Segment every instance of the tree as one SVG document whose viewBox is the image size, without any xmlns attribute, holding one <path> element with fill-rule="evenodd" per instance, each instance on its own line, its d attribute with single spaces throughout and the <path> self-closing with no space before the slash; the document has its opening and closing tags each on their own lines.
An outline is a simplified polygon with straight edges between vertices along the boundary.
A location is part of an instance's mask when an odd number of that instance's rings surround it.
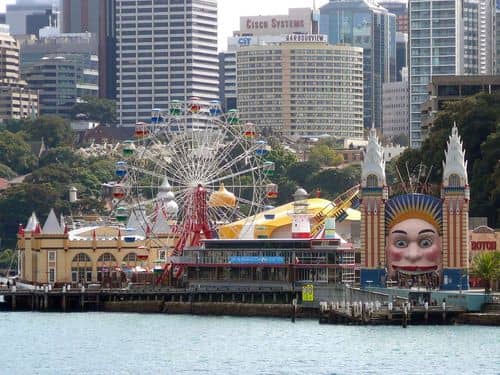
<svg viewBox="0 0 500 375">
<path fill-rule="evenodd" d="M 315 174 L 320 171 L 320 165 L 312 161 L 302 162 L 296 163 L 290 166 L 287 170 L 286 176 L 291 180 L 296 182 L 300 186 L 306 186 L 307 181 Z"/>
<path fill-rule="evenodd" d="M 45 145 L 51 148 L 63 146 L 69 146 L 73 145 L 74 139 L 74 133 L 71 128 L 69 122 L 61 117 L 57 116 L 40 116 L 35 120 L 26 124 L 23 129 L 29 136 L 31 141 L 39 141 L 43 138 Z"/>
<path fill-rule="evenodd" d="M 392 141 L 394 144 L 398 144 L 402 146 L 408 146 L 409 144 L 409 138 L 407 134 L 403 133 L 396 135 L 393 138 L 392 136 Z"/>
<path fill-rule="evenodd" d="M 308 160 L 314 163 L 318 164 L 323 167 L 327 167 L 336 166 L 340 165 L 343 161 L 343 157 L 330 147 L 324 144 L 317 144 L 310 149 L 309 153 Z"/>
<path fill-rule="evenodd" d="M 36 164 L 37 160 L 30 147 L 25 141 L 22 135 L 18 133 L 13 133 L 7 130 L 0 131 L 0 162 L 13 170 L 19 174 L 24 174 L 30 171 Z"/>
<path fill-rule="evenodd" d="M 485 282 L 485 289 L 486 293 L 489 293 L 491 286 L 492 282 L 500 279 L 500 251 L 485 251 L 475 256 L 473 260 L 472 269 L 471 275 L 475 276 L 479 278 Z"/>
<path fill-rule="evenodd" d="M 104 125 L 112 125 L 116 123 L 116 105 L 114 101 L 108 99 L 92 97 L 86 96 L 82 102 L 76 104 L 72 109 L 72 113 L 73 117 L 83 114 L 90 120 L 94 121 L 99 122 Z"/>
<path fill-rule="evenodd" d="M 443 110 L 439 112 L 429 135 L 422 144 L 421 150 L 408 149 L 397 159 L 397 164 L 401 171 L 406 171 L 406 164 L 411 169 L 416 168 L 420 162 L 432 169 L 430 175 L 429 182 L 437 186 L 441 183 L 443 170 L 442 165 L 447 142 L 452 126 L 456 122 L 463 144 L 468 162 L 467 169 L 471 193 L 470 212 L 471 216 L 487 216 L 489 225 L 495 227 L 500 221 L 500 211 L 491 209 L 499 205 L 494 205 L 499 196 L 495 192 L 500 182 L 496 170 L 500 156 L 500 139 L 499 135 L 500 111 L 500 92 L 490 94 L 482 93 L 456 101 L 447 103 Z"/>
<path fill-rule="evenodd" d="M 286 172 L 290 166 L 294 165 L 297 161 L 297 157 L 292 153 L 286 150 L 282 147 L 278 145 L 275 145 L 270 152 L 266 157 L 266 160 L 274 162 L 275 166 L 275 179 L 286 175 Z"/>
<path fill-rule="evenodd" d="M 3 192 L 0 196 L 0 237 L 4 238 L 6 246 L 15 246 L 15 238 L 19 224 L 26 224 L 27 220 L 33 211 L 41 218 L 47 216 L 51 208 L 61 211 L 63 204 L 58 200 L 59 196 L 56 190 L 51 186 L 47 184 L 42 184 L 36 185 L 23 183 L 10 188 Z M 67 213 L 69 210 L 62 210 Z"/>
<path fill-rule="evenodd" d="M 3 178 L 9 180 L 15 177 L 16 177 L 17 174 L 10 168 L 7 165 L 3 164 L 0 163 L 0 178 Z"/>
</svg>

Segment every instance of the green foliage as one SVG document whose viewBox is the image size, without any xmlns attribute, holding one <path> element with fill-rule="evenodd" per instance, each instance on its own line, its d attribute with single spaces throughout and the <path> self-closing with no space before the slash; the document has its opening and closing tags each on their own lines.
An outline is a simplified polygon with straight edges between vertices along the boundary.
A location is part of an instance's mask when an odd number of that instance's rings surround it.
<svg viewBox="0 0 500 375">
<path fill-rule="evenodd" d="M 84 114 L 90 120 L 99 122 L 105 125 L 111 125 L 116 123 L 116 105 L 114 101 L 107 99 L 92 97 L 85 97 L 83 102 L 77 104 L 72 108 L 72 112 L 73 118 L 80 114 Z"/>
<path fill-rule="evenodd" d="M 10 168 L 7 165 L 3 164 L 0 163 L 0 178 L 3 178 L 9 180 L 15 177 L 16 177 L 17 174 Z"/>
<path fill-rule="evenodd" d="M 77 163 L 81 161 L 80 157 L 76 154 L 72 148 L 67 146 L 63 146 L 61 147 L 57 147 L 49 149 L 44 155 L 42 155 L 39 161 L 39 167 L 43 167 L 49 165 L 58 164 L 62 164 L 71 165 Z"/>
<path fill-rule="evenodd" d="M 6 244 L 12 246 L 15 244 L 15 237 L 19 223 L 26 224 L 27 219 L 33 211 L 40 217 L 46 217 L 52 207 L 59 211 L 63 208 L 58 200 L 59 194 L 50 184 L 41 184 L 37 185 L 24 183 L 12 187 L 8 189 L 0 195 L 0 233 L 5 240 Z"/>
<path fill-rule="evenodd" d="M 306 191 L 312 192 L 318 187 L 321 191 L 322 198 L 333 199 L 338 195 L 359 183 L 361 175 L 361 167 L 358 165 L 351 165 L 342 169 L 330 169 L 324 170 L 312 176 L 306 185 Z"/>
<path fill-rule="evenodd" d="M 29 172 L 36 164 L 36 158 L 31 149 L 30 145 L 26 143 L 22 135 L 18 133 L 13 133 L 7 130 L 0 131 L 0 163 L 4 164 L 19 174 L 24 174 Z"/>
<path fill-rule="evenodd" d="M 420 150 L 411 149 L 404 152 L 397 160 L 397 165 L 401 171 L 406 171 L 406 164 L 410 170 L 414 170 L 421 163 L 425 164 L 428 168 L 432 167 L 429 182 L 437 186 L 441 183 L 443 169 L 444 151 L 455 120 L 467 155 L 469 183 L 471 189 L 470 216 L 487 216 L 489 225 L 495 227 L 500 223 L 499 198 L 500 173 L 498 165 L 500 157 L 500 139 L 498 135 L 500 120 L 500 92 L 491 94 L 482 93 L 456 101 L 448 103 L 443 110 L 439 112 L 429 135 L 422 145 Z"/>
<path fill-rule="evenodd" d="M 34 120 L 35 121 L 26 122 L 23 129 L 29 136 L 31 141 L 39 141 L 43 138 L 46 146 L 50 148 L 65 146 L 71 146 L 74 141 L 74 133 L 72 130 L 68 121 L 58 116 L 41 116 Z"/>
<path fill-rule="evenodd" d="M 306 186 L 308 181 L 312 176 L 320 171 L 320 165 L 314 162 L 309 160 L 310 161 L 296 163 L 290 166 L 287 171 L 287 177 L 291 180 L 296 182 L 300 186 Z"/>
<path fill-rule="evenodd" d="M 4 250 L 0 252 L 0 269 L 5 269 L 7 270 L 10 266 L 10 269 L 15 269 L 16 266 L 17 268 L 16 261 L 16 252 L 11 249 L 4 249 Z"/>
<path fill-rule="evenodd" d="M 408 146 L 409 144 L 409 138 L 407 134 L 402 133 L 392 137 L 392 141 L 394 144 L 398 144 L 402 146 Z"/>
<path fill-rule="evenodd" d="M 276 178 L 283 177 L 286 175 L 286 171 L 293 165 L 297 162 L 296 156 L 292 153 L 286 150 L 282 147 L 278 145 L 274 145 L 270 153 L 266 156 L 266 160 L 274 162 L 275 166 L 275 174 Z"/>
<path fill-rule="evenodd" d="M 471 275 L 478 277 L 483 280 L 486 284 L 486 292 L 489 292 L 491 283 L 493 281 L 500 280 L 500 251 L 486 251 L 480 253 L 473 258 L 472 268 Z"/>
<path fill-rule="evenodd" d="M 334 149 L 329 146 L 325 144 L 317 144 L 310 149 L 308 159 L 312 162 L 324 167 L 338 166 L 344 161 L 342 155 L 338 154 Z"/>
</svg>

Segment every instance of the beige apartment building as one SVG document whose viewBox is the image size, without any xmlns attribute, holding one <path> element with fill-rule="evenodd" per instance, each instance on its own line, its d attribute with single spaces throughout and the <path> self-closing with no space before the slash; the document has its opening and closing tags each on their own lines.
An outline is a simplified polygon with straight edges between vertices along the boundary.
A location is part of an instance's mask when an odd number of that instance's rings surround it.
<svg viewBox="0 0 500 375">
<path fill-rule="evenodd" d="M 291 34 L 283 36 L 282 42 L 242 47 L 237 50 L 237 101 L 241 119 L 245 122 L 251 122 L 262 128 L 266 127 L 282 135 L 294 137 L 307 137 L 325 135 L 341 138 L 359 139 L 363 138 L 363 48 L 340 45 L 328 45 L 326 35 L 312 34 Z"/>
<path fill-rule="evenodd" d="M 18 42 L 9 33 L 9 29 L 8 25 L 0 24 L 0 122 L 4 120 L 13 118 L 18 119 L 37 116 L 38 112 L 38 96 L 37 92 L 29 89 L 27 83 L 20 79 L 19 65 L 20 65 L 19 55 L 20 47 Z"/>
</svg>

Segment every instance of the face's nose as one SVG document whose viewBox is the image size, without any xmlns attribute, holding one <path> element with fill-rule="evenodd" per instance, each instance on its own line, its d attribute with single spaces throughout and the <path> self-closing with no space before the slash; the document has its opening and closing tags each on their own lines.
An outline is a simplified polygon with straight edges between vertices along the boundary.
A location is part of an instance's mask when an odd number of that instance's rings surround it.
<svg viewBox="0 0 500 375">
<path fill-rule="evenodd" d="M 413 242 L 411 242 L 408 247 L 406 252 L 405 253 L 405 257 L 408 261 L 415 262 L 421 259 L 422 255 L 419 247 L 417 243 Z"/>
</svg>

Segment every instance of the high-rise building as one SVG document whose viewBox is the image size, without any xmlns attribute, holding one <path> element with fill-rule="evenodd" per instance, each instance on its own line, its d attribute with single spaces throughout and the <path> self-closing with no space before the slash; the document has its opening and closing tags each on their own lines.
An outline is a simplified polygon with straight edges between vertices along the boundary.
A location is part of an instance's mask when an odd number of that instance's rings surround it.
<svg viewBox="0 0 500 375">
<path fill-rule="evenodd" d="M 495 23 L 496 16 L 495 15 L 495 0 L 479 0 L 479 21 L 478 19 L 479 30 L 478 34 L 479 39 L 478 43 L 479 55 L 479 74 L 494 74 L 495 64 L 495 34 L 496 30 Z"/>
<path fill-rule="evenodd" d="M 252 45 L 278 42 L 282 40 L 282 36 L 288 34 L 318 34 L 318 11 L 310 8 L 289 8 L 287 14 L 277 15 L 247 16 L 240 17 L 240 29 L 233 32 L 233 36 L 228 38 L 227 51 L 219 54 L 220 97 L 224 109 L 228 109 L 237 108 L 236 93 L 236 51 L 241 47 Z"/>
<path fill-rule="evenodd" d="M 38 35 L 39 29 L 45 26 L 57 26 L 58 20 L 56 1 L 46 0 L 48 1 L 18 0 L 16 4 L 6 5 L 6 22 L 10 27 L 10 33 L 13 35 L 20 35 L 31 34 Z"/>
<path fill-rule="evenodd" d="M 218 100 L 217 10 L 217 2 L 213 0 L 184 0 L 156 1 L 150 0 L 134 1 L 116 0 L 116 65 L 117 83 L 116 87 L 118 122 L 120 126 L 134 126 L 136 122 L 150 118 L 152 108 L 166 108 L 170 100 L 184 100 L 190 97 L 197 97 L 203 100 Z"/>
<path fill-rule="evenodd" d="M 359 139 L 363 138 L 363 48 L 348 46 L 333 46 L 328 44 L 325 35 L 297 34 L 289 34 L 282 43 L 262 45 L 251 45 L 237 50 L 237 102 L 242 122 L 251 122 L 260 127 L 291 137 L 328 135 L 340 138 Z"/>
<path fill-rule="evenodd" d="M 428 98 L 428 84 L 435 75 L 444 75 L 479 74 L 479 55 L 484 52 L 479 47 L 479 4 L 477 0 L 409 0 L 409 19 L 410 23 L 409 42 L 409 55 L 410 67 L 409 71 L 410 95 L 410 147 L 420 147 L 422 139 L 421 128 L 421 106 Z"/>
<path fill-rule="evenodd" d="M 99 96 L 114 100 L 116 97 L 116 27 L 115 10 L 116 0 L 101 0 L 99 3 L 100 8 L 99 13 L 99 30 L 98 34 L 99 46 Z"/>
<path fill-rule="evenodd" d="M 87 33 L 81 33 L 65 34 L 55 33 L 55 34 L 39 38 L 29 38 L 22 41 L 20 47 L 21 71 L 27 71 L 33 65 L 39 62 L 44 56 L 62 54 L 74 54 L 79 55 L 90 61 L 92 56 L 96 56 L 98 52 L 97 38 L 95 34 Z"/>
<path fill-rule="evenodd" d="M 408 52 L 408 34 L 397 32 L 396 35 L 396 81 L 403 81 L 403 68 L 407 68 Z"/>
<path fill-rule="evenodd" d="M 15 118 L 17 119 L 30 117 L 38 115 L 38 96 L 36 92 L 29 89 L 26 82 L 20 79 L 19 62 L 19 44 L 9 33 L 9 26 L 4 24 L 0 24 L 0 122 L 6 119 Z"/>
<path fill-rule="evenodd" d="M 98 33 L 99 29 L 100 2 L 103 0 L 61 0 L 62 10 L 62 21 L 61 28 L 63 33 L 80 33 L 85 32 Z"/>
<path fill-rule="evenodd" d="M 403 71 L 402 81 L 384 83 L 383 88 L 383 135 L 388 138 L 392 138 L 401 134 L 408 135 L 408 82 L 406 68 Z"/>
<path fill-rule="evenodd" d="M 382 83 L 396 81 L 396 17 L 373 1 L 369 0 L 330 0 L 329 3 L 320 8 L 320 33 L 328 35 L 328 41 L 332 44 L 347 44 L 363 48 L 364 66 L 364 127 L 371 127 L 373 122 L 376 128 L 381 128 L 382 122 Z"/>
<path fill-rule="evenodd" d="M 379 6 L 380 5 L 388 10 L 388 11 L 396 16 L 396 31 L 403 33 L 408 33 L 408 4 L 407 0 L 384 0 L 379 2 Z"/>
<path fill-rule="evenodd" d="M 72 108 L 78 101 L 87 96 L 98 96 L 98 59 L 95 54 L 89 57 L 78 54 L 60 54 L 46 56 L 35 63 L 27 70 L 25 76 L 31 88 L 38 90 L 39 94 L 40 108 L 40 114 L 53 114 L 68 117 L 71 115 Z"/>
<path fill-rule="evenodd" d="M 496 28 L 495 37 L 495 68 L 496 74 L 500 74 L 500 0 L 497 0 L 496 9 L 495 14 L 496 12 L 495 23 L 495 30 Z"/>
</svg>

